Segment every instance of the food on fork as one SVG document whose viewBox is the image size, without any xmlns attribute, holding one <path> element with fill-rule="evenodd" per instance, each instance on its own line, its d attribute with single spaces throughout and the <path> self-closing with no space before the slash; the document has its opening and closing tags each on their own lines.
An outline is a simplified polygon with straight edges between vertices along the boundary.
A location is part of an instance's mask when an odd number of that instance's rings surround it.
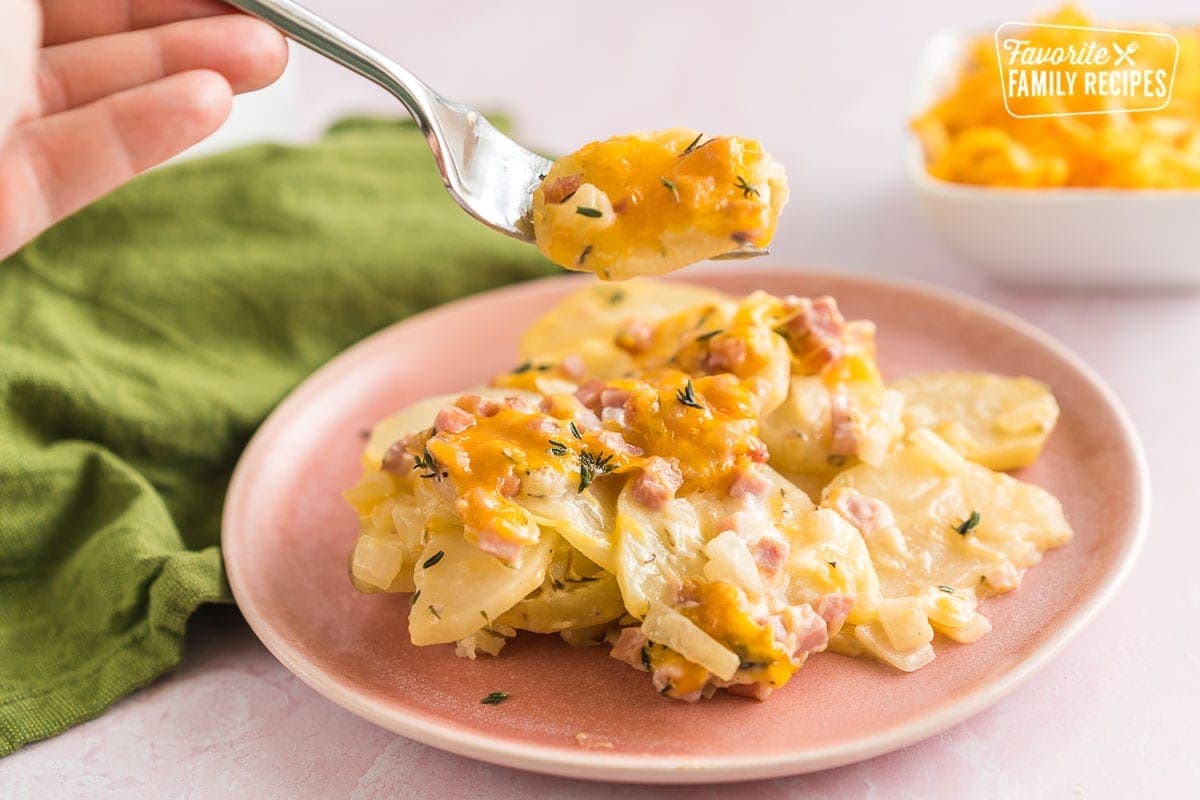
<svg viewBox="0 0 1200 800">
<path fill-rule="evenodd" d="M 777 297 L 758 291 L 740 299 L 683 283 L 636 282 L 587 286 L 563 300 L 532 325 L 521 344 L 521 363 L 486 387 L 419 402 L 376 426 L 364 454 L 362 479 L 345 496 L 359 516 L 360 533 L 350 558 L 351 580 L 364 592 L 413 592 L 408 628 L 414 645 L 452 644 L 461 656 L 497 655 L 512 636 L 557 633 L 572 645 L 610 644 L 612 656 L 648 673 L 656 692 L 691 702 L 720 690 L 761 699 L 783 686 L 808 658 L 826 651 L 872 658 L 901 670 L 916 670 L 933 660 L 938 638 L 966 643 L 989 632 L 980 600 L 1017 588 L 1023 572 L 1072 535 L 1060 505 L 1048 492 L 967 459 L 1032 459 L 1056 420 L 1049 391 L 1037 382 L 978 375 L 913 376 L 902 392 L 886 385 L 875 362 L 874 325 L 845 319 L 832 298 Z M 1000 416 L 1037 416 L 1037 441 L 984 435 Z M 978 446 L 966 453 L 942 437 L 962 428 Z M 998 390 L 998 402 L 967 402 L 971 392 Z M 919 414 L 904 413 L 906 394 L 929 406 Z M 927 397 L 946 385 L 952 391 L 944 404 Z"/>
<path fill-rule="evenodd" d="M 532 199 L 535 243 L 548 258 L 567 269 L 594 273 L 606 281 L 666 273 L 698 261 L 744 249 L 765 249 L 773 238 L 778 218 L 788 198 L 785 172 L 756 141 L 737 137 L 707 137 L 699 131 L 681 128 L 652 133 L 636 133 L 594 142 L 555 162 Z"/>
</svg>

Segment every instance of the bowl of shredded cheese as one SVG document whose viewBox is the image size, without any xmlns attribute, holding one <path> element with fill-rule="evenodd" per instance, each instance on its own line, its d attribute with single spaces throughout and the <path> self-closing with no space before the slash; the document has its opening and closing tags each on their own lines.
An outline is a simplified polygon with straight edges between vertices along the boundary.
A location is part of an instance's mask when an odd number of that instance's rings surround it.
<svg viewBox="0 0 1200 800">
<path fill-rule="evenodd" d="M 1200 26 L 1113 25 L 1106 29 L 1070 6 L 1026 29 L 1022 42 L 1046 52 L 1090 41 L 1128 43 L 1131 29 L 1168 33 L 1178 47 L 1138 52 L 1137 70 L 1174 78 L 1161 108 L 1145 109 L 1119 95 L 1102 99 L 1103 107 L 1081 114 L 1078 98 L 1051 95 L 1034 99 L 1016 117 L 1005 95 L 1002 65 L 995 28 L 969 33 L 945 31 L 934 36 L 925 48 L 917 75 L 909 166 L 924 216 L 949 249 L 998 279 L 1014 282 L 1086 287 L 1200 285 L 1200 273 L 1193 256 L 1200 242 L 1200 84 Z M 1047 65 L 1047 72 L 1069 69 L 1067 62 Z"/>
</svg>

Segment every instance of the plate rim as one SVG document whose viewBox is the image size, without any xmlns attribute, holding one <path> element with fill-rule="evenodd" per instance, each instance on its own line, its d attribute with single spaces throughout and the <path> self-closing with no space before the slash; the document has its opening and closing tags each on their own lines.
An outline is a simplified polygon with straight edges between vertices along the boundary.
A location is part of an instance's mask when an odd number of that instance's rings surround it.
<svg viewBox="0 0 1200 800">
<path fill-rule="evenodd" d="M 1073 614 L 1007 672 L 933 713 L 846 743 L 780 755 L 693 758 L 685 755 L 635 755 L 514 742 L 503 737 L 466 731 L 435 719 L 382 712 L 365 697 L 332 681 L 288 646 L 287 637 L 274 630 L 266 616 L 256 611 L 237 563 L 237 538 L 231 534 L 231 520 L 241 518 L 240 509 L 251 501 L 244 490 L 249 472 L 274 430 L 284 425 L 289 410 L 327 383 L 343 362 L 399 326 L 417 324 L 452 307 L 458 309 L 491 303 L 496 296 L 514 297 L 542 291 L 547 284 L 585 284 L 592 280 L 586 276 L 559 275 L 489 290 L 432 307 L 383 328 L 338 353 L 291 390 L 260 425 L 238 459 L 227 489 L 221 524 L 222 557 L 234 601 L 257 638 L 282 665 L 319 694 L 364 719 L 409 739 L 456 754 L 502 766 L 575 779 L 652 784 L 718 783 L 787 776 L 827 769 L 861 761 L 914 744 L 961 723 L 1005 697 L 1046 665 L 1110 601 L 1134 567 L 1147 539 L 1151 500 L 1149 469 L 1144 447 L 1123 403 L 1097 372 L 1055 337 L 1007 310 L 961 292 L 915 280 L 876 273 L 782 266 L 712 270 L 664 278 L 703 285 L 713 276 L 778 278 L 781 272 L 800 280 L 835 280 L 877 285 L 950 303 L 1012 328 L 1054 354 L 1076 372 L 1109 406 L 1136 463 L 1136 479 L 1131 496 L 1137 507 L 1133 527 L 1114 567 L 1108 570 Z"/>
</svg>

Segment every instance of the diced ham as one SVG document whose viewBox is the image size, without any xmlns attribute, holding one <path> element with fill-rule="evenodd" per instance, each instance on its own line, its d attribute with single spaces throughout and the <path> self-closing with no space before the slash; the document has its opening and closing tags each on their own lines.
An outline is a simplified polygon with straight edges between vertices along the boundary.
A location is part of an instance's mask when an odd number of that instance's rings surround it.
<svg viewBox="0 0 1200 800">
<path fill-rule="evenodd" d="M 563 374 L 572 380 L 577 381 L 583 378 L 588 370 L 585 362 L 582 357 L 577 354 L 570 354 L 564 358 L 560 364 L 560 368 Z"/>
<path fill-rule="evenodd" d="M 618 408 L 627 409 L 627 405 L 632 396 L 628 390 L 612 388 L 606 388 L 600 392 L 600 402 L 601 408 Z"/>
<path fill-rule="evenodd" d="M 614 431 L 601 431 L 597 436 L 600 443 L 606 450 L 616 453 L 638 456 L 643 455 L 643 450 L 640 448 L 627 442 L 621 434 Z"/>
<path fill-rule="evenodd" d="M 762 536 L 750 549 L 761 574 L 768 578 L 773 577 L 779 573 L 787 559 L 790 549 L 787 543 L 772 536 Z"/>
<path fill-rule="evenodd" d="M 403 477 L 411 472 L 415 466 L 415 457 L 408 449 L 413 437 L 407 436 L 392 444 L 387 450 L 381 460 L 381 470 Z"/>
<path fill-rule="evenodd" d="M 843 387 L 839 387 L 830 393 L 831 407 L 831 432 L 830 454 L 835 455 L 851 456 L 857 453 L 859 445 L 858 429 L 854 419 L 854 402 L 852 397 L 847 393 Z"/>
<path fill-rule="evenodd" d="M 636 318 L 628 318 L 622 325 L 615 337 L 616 346 L 633 355 L 644 353 L 649 347 L 652 341 L 653 333 L 653 328 L 649 322 Z"/>
<path fill-rule="evenodd" d="M 748 454 L 751 460 L 756 463 L 767 463 L 769 459 L 769 451 L 766 444 L 756 436 L 749 436 L 747 439 Z"/>
<path fill-rule="evenodd" d="M 729 489 L 729 495 L 733 498 L 751 497 L 760 501 L 764 500 L 774 485 L 770 480 L 762 475 L 755 469 L 747 467 L 741 467 L 736 472 Z"/>
<path fill-rule="evenodd" d="M 584 406 L 594 412 L 599 413 L 601 406 L 601 394 L 606 388 L 606 384 L 603 380 L 597 379 L 591 379 L 580 386 L 576 391 L 575 396 L 580 402 Z"/>
<path fill-rule="evenodd" d="M 745 340 L 731 336 L 718 336 L 709 341 L 708 353 L 701 359 L 701 368 L 708 373 L 736 373 L 745 363 L 748 356 L 748 347 Z"/>
<path fill-rule="evenodd" d="M 520 556 L 524 545 L 521 543 L 500 535 L 490 527 L 486 527 L 478 531 L 476 546 L 482 551 L 511 564 L 516 562 Z"/>
<path fill-rule="evenodd" d="M 499 479 L 497 488 L 501 495 L 507 497 L 513 497 L 520 491 L 522 483 L 520 478 L 516 475 L 510 473 Z"/>
<path fill-rule="evenodd" d="M 818 602 L 816 608 L 817 613 L 825 620 L 830 636 L 836 635 L 841 629 L 854 604 L 854 596 L 841 593 L 833 593 L 824 596 Z"/>
<path fill-rule="evenodd" d="M 865 495 L 853 489 L 842 489 L 835 494 L 834 509 L 858 529 L 864 538 L 868 538 L 878 530 L 895 525 L 895 519 L 890 508 L 882 501 Z"/>
<path fill-rule="evenodd" d="M 732 684 L 726 687 L 726 691 L 733 695 L 765 701 L 773 691 L 774 687 L 766 683 L 754 682 L 748 683 Z"/>
<path fill-rule="evenodd" d="M 814 366 L 829 362 L 841 355 L 846 322 L 833 297 L 823 296 L 816 299 L 789 297 L 786 302 L 796 309 L 796 314 L 787 324 L 787 328 L 793 340 L 801 345 L 806 354 L 813 360 Z"/>
<path fill-rule="evenodd" d="M 745 541 L 750 541 L 752 537 L 756 537 L 760 532 L 753 516 L 742 510 L 731 514 L 719 521 L 715 526 L 716 532 L 732 531 Z"/>
<path fill-rule="evenodd" d="M 577 191 L 582 184 L 582 174 L 575 174 L 558 178 L 547 183 L 543 188 L 544 200 L 549 203 L 559 203 L 563 202 Z"/>
<path fill-rule="evenodd" d="M 782 614 L 784 626 L 787 633 L 785 644 L 790 647 L 793 657 L 824 650 L 828 643 L 829 630 L 826 621 L 807 603 L 786 608 Z"/>
<path fill-rule="evenodd" d="M 462 432 L 475 424 L 475 419 L 472 414 L 456 406 L 448 406 L 441 409 L 436 416 L 434 426 L 435 430 L 440 433 L 457 434 Z"/>
<path fill-rule="evenodd" d="M 653 510 L 660 511 L 673 499 L 683 483 L 683 475 L 677 466 L 671 461 L 655 455 L 646 461 L 642 473 L 632 484 L 632 494 L 635 500 Z"/>
<path fill-rule="evenodd" d="M 455 403 L 456 407 L 476 416 L 484 418 L 494 416 L 499 411 L 499 404 L 493 399 L 484 397 L 477 394 L 467 394 L 459 397 Z"/>
<path fill-rule="evenodd" d="M 642 651 L 648 640 L 639 627 L 626 627 L 621 630 L 620 636 L 610 652 L 611 656 L 628 664 L 640 670 L 647 671 L 642 655 Z"/>
</svg>

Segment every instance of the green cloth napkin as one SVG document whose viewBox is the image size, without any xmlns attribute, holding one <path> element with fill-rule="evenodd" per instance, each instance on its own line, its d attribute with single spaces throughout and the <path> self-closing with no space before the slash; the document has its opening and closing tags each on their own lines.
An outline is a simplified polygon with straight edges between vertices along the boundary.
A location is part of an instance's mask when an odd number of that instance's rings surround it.
<svg viewBox="0 0 1200 800">
<path fill-rule="evenodd" d="M 218 546 L 223 493 L 238 455 L 265 415 L 306 375 L 354 341 L 407 315 L 461 295 L 554 272 L 534 249 L 487 230 L 453 205 L 441 186 L 424 140 L 411 124 L 353 119 L 339 124 L 314 146 L 255 146 L 153 172 L 59 225 L 0 265 L 0 756 L 100 713 L 115 700 L 156 678 L 180 660 L 188 616 L 202 603 L 231 601 Z"/>
</svg>

